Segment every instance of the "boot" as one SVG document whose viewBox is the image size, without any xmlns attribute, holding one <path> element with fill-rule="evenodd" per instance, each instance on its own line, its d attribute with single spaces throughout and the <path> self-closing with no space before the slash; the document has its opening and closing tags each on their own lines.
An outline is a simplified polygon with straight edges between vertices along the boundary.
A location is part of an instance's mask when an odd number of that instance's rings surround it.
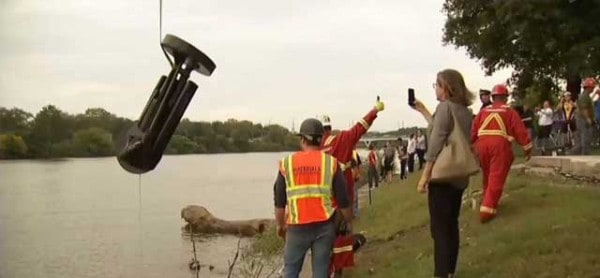
<svg viewBox="0 0 600 278">
<path fill-rule="evenodd" d="M 494 214 L 489 213 L 485 212 L 480 212 L 480 221 L 483 225 L 484 224 L 490 221 L 496 217 L 496 215 Z"/>
</svg>

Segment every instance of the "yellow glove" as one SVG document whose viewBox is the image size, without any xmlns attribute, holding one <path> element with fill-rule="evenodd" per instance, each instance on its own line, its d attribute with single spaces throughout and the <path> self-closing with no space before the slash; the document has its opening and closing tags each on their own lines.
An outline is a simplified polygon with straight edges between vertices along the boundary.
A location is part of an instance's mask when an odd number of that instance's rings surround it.
<svg viewBox="0 0 600 278">
<path fill-rule="evenodd" d="M 383 111 L 384 109 L 384 103 L 380 101 L 377 101 L 375 106 L 373 107 L 378 111 Z"/>
</svg>

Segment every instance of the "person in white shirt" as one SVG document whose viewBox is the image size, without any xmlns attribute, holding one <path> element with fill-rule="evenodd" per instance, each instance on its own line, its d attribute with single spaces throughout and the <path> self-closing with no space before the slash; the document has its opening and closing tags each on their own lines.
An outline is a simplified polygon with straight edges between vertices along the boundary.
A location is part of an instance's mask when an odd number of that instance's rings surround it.
<svg viewBox="0 0 600 278">
<path fill-rule="evenodd" d="M 377 158 L 379 170 L 379 180 L 380 182 L 383 181 L 384 177 L 384 148 L 378 148 L 377 154 Z"/>
<path fill-rule="evenodd" d="M 538 147 L 541 147 L 542 151 L 542 154 L 544 154 L 548 145 L 549 141 L 550 134 L 552 129 L 554 112 L 549 101 L 545 101 L 542 108 L 537 110 L 539 130 L 538 139 Z"/>
<path fill-rule="evenodd" d="M 415 134 L 414 133 L 410 135 L 410 138 L 408 142 L 407 153 L 408 151 L 408 169 L 410 173 L 414 172 L 414 161 L 416 149 L 417 142 Z"/>
</svg>

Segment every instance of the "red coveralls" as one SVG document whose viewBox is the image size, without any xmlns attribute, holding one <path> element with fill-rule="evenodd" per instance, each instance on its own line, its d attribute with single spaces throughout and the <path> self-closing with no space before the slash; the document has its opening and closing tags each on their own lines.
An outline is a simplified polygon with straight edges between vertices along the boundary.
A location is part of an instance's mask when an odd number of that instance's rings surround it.
<svg viewBox="0 0 600 278">
<path fill-rule="evenodd" d="M 332 261 L 330 267 L 329 274 L 331 278 L 335 277 L 335 272 L 345 268 L 353 267 L 355 265 L 354 260 L 354 253 L 353 249 L 354 237 L 351 235 L 341 235 L 336 238 L 332 254 Z"/>
<path fill-rule="evenodd" d="M 352 162 L 354 147 L 360 139 L 367 131 L 377 116 L 378 111 L 373 109 L 349 130 L 345 130 L 336 135 L 332 135 L 329 131 L 325 133 L 322 141 L 321 148 L 323 151 L 331 155 L 337 159 L 344 174 L 347 183 L 350 200 L 351 208 L 354 209 L 354 198 L 358 197 L 354 195 L 354 179 L 351 162 Z M 330 268 L 330 274 L 334 276 L 334 272 L 340 272 L 342 269 L 354 266 L 353 253 L 351 247 L 348 251 L 348 242 L 352 238 L 346 236 L 338 235 L 334 245 L 332 261 Z M 337 205 L 334 198 L 332 206 L 337 207 Z"/>
<path fill-rule="evenodd" d="M 367 131 L 377 116 L 378 111 L 374 108 L 350 129 L 342 131 L 338 135 L 333 135 L 329 132 L 325 133 L 322 141 L 321 148 L 323 151 L 331 155 L 337 159 L 341 165 L 341 170 L 343 171 L 348 187 L 348 192 L 350 196 L 350 203 L 354 204 L 354 180 L 351 163 L 354 147 L 360 139 Z M 334 208 L 336 205 L 334 201 Z"/>
<path fill-rule="evenodd" d="M 483 201 L 480 208 L 480 216 L 482 221 L 491 219 L 496 215 L 498 204 L 501 197 L 504 185 L 511 166 L 514 159 L 514 155 L 512 149 L 512 141 L 516 140 L 518 144 L 522 146 L 524 151 L 528 151 L 532 149 L 531 139 L 518 113 L 503 102 L 495 102 L 491 105 L 481 110 L 474 120 L 471 133 L 471 139 L 475 146 L 475 150 L 478 155 L 483 173 L 483 189 L 484 193 Z"/>
</svg>

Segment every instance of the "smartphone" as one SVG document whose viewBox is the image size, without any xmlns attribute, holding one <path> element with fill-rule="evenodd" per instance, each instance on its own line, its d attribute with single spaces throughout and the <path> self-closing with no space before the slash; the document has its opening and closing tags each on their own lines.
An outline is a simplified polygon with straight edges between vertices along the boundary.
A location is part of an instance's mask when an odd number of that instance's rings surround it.
<svg viewBox="0 0 600 278">
<path fill-rule="evenodd" d="M 415 99 L 414 90 L 413 88 L 409 88 L 408 91 L 408 105 L 410 106 L 414 106 L 415 104 Z"/>
</svg>

